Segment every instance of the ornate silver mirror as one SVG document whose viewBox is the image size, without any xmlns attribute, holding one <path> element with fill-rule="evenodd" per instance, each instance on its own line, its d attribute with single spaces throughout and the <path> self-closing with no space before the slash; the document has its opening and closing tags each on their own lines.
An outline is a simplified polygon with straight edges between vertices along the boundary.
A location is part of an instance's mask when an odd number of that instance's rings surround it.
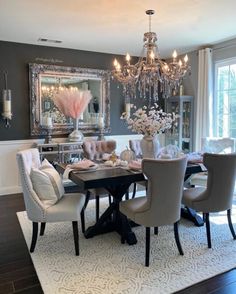
<svg viewBox="0 0 236 294">
<path fill-rule="evenodd" d="M 109 71 L 104 70 L 62 66 L 39 64 L 29 64 L 30 93 L 31 111 L 30 119 L 31 127 L 31 135 L 45 135 L 45 130 L 44 126 L 48 124 L 52 126 L 52 134 L 56 135 L 67 134 L 71 132 L 74 128 L 72 119 L 63 115 L 56 106 L 53 101 L 53 96 L 61 88 L 75 89 L 90 90 L 92 98 L 86 109 L 80 117 L 79 122 L 79 129 L 84 133 L 97 133 L 101 127 L 104 128 L 104 133 L 110 130 L 110 76 Z M 103 120 L 101 124 L 101 116 Z"/>
</svg>

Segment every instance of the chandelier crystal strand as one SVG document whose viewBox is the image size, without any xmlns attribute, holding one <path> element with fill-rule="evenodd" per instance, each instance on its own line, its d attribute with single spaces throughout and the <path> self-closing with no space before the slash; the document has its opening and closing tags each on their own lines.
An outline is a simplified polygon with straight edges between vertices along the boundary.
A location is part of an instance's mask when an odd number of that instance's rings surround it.
<svg viewBox="0 0 236 294">
<path fill-rule="evenodd" d="M 160 56 L 157 44 L 156 45 L 157 39 L 156 33 L 151 31 L 151 16 L 156 12 L 153 10 L 147 10 L 146 13 L 149 17 L 149 32 L 144 33 L 144 37 L 143 39 L 144 43 L 140 58 L 137 63 L 133 65 L 130 63 L 131 59 L 130 55 L 126 53 L 126 64 L 122 67 L 120 63 L 115 59 L 114 64 L 115 69 L 112 72 L 113 76 L 123 85 L 123 91 L 126 100 L 138 96 L 141 98 L 156 102 L 160 96 L 158 96 L 161 92 L 163 98 L 171 97 L 173 89 L 177 90 L 187 72 L 191 70 L 188 64 L 188 58 L 186 54 L 183 61 L 181 59 L 177 60 L 177 54 L 176 49 L 172 55 L 173 59 L 169 64 L 162 60 Z"/>
</svg>

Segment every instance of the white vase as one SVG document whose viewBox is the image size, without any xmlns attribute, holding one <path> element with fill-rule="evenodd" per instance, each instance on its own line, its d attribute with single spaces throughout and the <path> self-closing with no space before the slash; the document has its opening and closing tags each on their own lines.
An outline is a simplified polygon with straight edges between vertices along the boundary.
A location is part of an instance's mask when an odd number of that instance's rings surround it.
<svg viewBox="0 0 236 294">
<path fill-rule="evenodd" d="M 83 140 L 84 136 L 83 136 L 82 132 L 78 130 L 79 124 L 79 118 L 76 118 L 75 121 L 74 126 L 75 124 L 74 129 L 74 131 L 73 132 L 69 134 L 69 141 L 76 142 L 84 141 Z"/>
<path fill-rule="evenodd" d="M 143 158 L 151 158 L 153 159 L 157 158 L 160 151 L 160 144 L 157 136 L 145 136 L 141 139 L 140 146 L 141 146 L 142 154 Z"/>
</svg>

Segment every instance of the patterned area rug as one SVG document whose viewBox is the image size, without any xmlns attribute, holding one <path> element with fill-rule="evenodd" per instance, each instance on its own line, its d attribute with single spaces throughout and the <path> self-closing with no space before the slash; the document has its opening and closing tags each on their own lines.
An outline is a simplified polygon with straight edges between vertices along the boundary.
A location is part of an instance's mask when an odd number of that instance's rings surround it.
<svg viewBox="0 0 236 294">
<path fill-rule="evenodd" d="M 140 293 L 150 294 L 165 293 L 172 293 L 236 267 L 236 241 L 233 240 L 227 224 L 227 217 L 225 212 L 211 216 L 212 241 L 213 249 L 207 249 L 205 227 L 196 227 L 190 222 L 186 220 L 181 220 L 179 227 L 181 241 L 184 252 L 184 256 L 179 255 L 174 239 L 173 226 L 168 226 L 160 228 L 158 237 L 151 233 L 151 255 L 149 268 L 144 266 L 145 238 L 145 227 L 137 227 L 133 229 L 137 237 L 138 242 L 135 246 L 121 245 L 118 233 L 112 233 L 101 235 L 87 240 L 80 233 L 80 257 L 75 257 L 71 223 L 63 223 L 47 224 L 44 236 L 39 237 L 35 252 L 31 256 L 42 287 L 45 294 L 60 293 L 108 294 L 123 293 L 127 294 Z M 17 212 L 18 218 L 28 246 L 31 240 L 31 222 L 27 220 L 26 212 Z M 90 201 L 89 205 L 86 211 L 86 226 L 93 224 L 95 214 L 94 201 Z M 104 210 L 107 204 L 107 199 L 102 199 L 101 204 Z M 236 207 L 233 214 L 233 221 L 236 225 Z"/>
</svg>

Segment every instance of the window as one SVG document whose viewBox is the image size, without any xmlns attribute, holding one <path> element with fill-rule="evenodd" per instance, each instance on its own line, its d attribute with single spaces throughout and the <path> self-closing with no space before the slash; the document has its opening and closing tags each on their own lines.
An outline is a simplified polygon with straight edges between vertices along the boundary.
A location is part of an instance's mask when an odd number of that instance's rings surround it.
<svg viewBox="0 0 236 294">
<path fill-rule="evenodd" d="M 236 138 L 236 58 L 232 58 L 234 59 L 230 59 L 216 63 L 215 70 L 215 97 L 214 101 L 215 111 L 214 113 L 215 117 L 215 135 L 218 137 L 231 137 Z"/>
</svg>

